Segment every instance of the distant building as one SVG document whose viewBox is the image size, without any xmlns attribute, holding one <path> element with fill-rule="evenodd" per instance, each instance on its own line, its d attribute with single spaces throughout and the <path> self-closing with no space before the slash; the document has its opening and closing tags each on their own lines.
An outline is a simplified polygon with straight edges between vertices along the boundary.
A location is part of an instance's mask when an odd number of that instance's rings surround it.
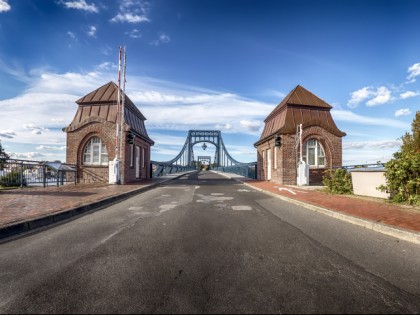
<svg viewBox="0 0 420 315">
<path fill-rule="evenodd" d="M 332 106 L 298 84 L 266 118 L 264 129 L 259 140 L 253 145 L 257 148 L 258 158 L 258 178 L 264 180 L 272 180 L 282 184 L 297 185 L 297 164 L 300 158 L 297 143 L 297 126 L 302 124 L 302 159 L 309 164 L 309 184 L 321 183 L 324 170 L 333 167 L 342 166 L 342 137 L 347 135 L 338 129 L 330 113 Z M 276 137 L 281 138 L 281 146 L 275 146 Z"/>
<path fill-rule="evenodd" d="M 78 182 L 109 182 L 109 162 L 115 158 L 116 151 L 117 96 L 119 87 L 113 82 L 109 82 L 76 101 L 78 108 L 74 118 L 70 125 L 63 129 L 67 134 L 67 163 L 77 165 Z M 122 142 L 123 146 L 121 157 L 121 177 L 122 183 L 133 182 L 151 177 L 150 163 L 150 149 L 155 143 L 149 138 L 144 123 L 146 119 L 130 99 L 125 94 L 124 121 L 122 128 L 123 134 Z M 133 144 L 128 144 L 127 138 L 130 133 L 134 135 Z"/>
</svg>

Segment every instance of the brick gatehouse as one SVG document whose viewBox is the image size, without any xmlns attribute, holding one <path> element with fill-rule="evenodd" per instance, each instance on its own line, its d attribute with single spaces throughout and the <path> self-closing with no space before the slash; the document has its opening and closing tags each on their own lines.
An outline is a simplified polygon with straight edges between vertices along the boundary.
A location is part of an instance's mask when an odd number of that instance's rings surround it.
<svg viewBox="0 0 420 315">
<path fill-rule="evenodd" d="M 109 161 L 113 160 L 116 155 L 115 145 L 117 114 L 117 102 L 118 86 L 113 82 L 109 82 L 76 101 L 78 108 L 74 118 L 70 125 L 63 129 L 67 134 L 67 142 L 66 163 L 77 164 L 77 172 L 78 182 L 86 183 L 97 182 L 109 182 Z M 121 167 L 121 183 L 127 183 L 149 178 L 151 174 L 150 165 L 150 149 L 154 142 L 149 138 L 144 123 L 146 119 L 130 99 L 125 95 L 124 117 L 122 142 Z M 128 144 L 126 138 L 130 134 L 134 134 L 134 144 Z"/>
<path fill-rule="evenodd" d="M 258 179 L 275 181 L 281 184 L 297 185 L 297 164 L 298 160 L 297 139 L 297 126 L 302 124 L 302 159 L 309 164 L 309 184 L 321 184 L 324 170 L 342 165 L 342 137 L 347 135 L 338 129 L 330 113 L 332 106 L 298 84 L 264 120 L 265 125 L 259 141 L 253 145 L 257 148 L 258 160 Z M 275 146 L 275 139 L 278 135 L 281 140 L 281 146 Z"/>
</svg>

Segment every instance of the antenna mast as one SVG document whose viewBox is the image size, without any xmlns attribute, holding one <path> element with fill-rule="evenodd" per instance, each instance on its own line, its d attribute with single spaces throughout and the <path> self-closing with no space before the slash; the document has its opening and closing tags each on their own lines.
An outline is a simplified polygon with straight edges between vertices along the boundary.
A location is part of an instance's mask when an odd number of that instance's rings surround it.
<svg viewBox="0 0 420 315">
<path fill-rule="evenodd" d="M 117 105 L 117 109 L 116 130 L 116 134 L 115 151 L 116 155 L 115 159 L 119 161 L 119 157 L 120 135 L 120 121 L 121 117 L 120 113 L 121 109 L 121 98 L 120 87 L 121 67 L 122 49 L 123 48 L 119 47 L 119 54 L 118 75 L 118 84 Z"/>
<path fill-rule="evenodd" d="M 121 141 L 120 146 L 120 155 L 122 158 L 123 154 L 123 149 L 124 143 L 123 138 L 124 140 L 123 134 L 124 130 L 124 122 L 125 98 L 125 93 L 126 73 L 126 49 L 124 46 L 123 52 L 124 56 L 123 65 L 123 70 L 122 74 L 123 78 L 122 82 L 122 87 L 121 106 L 121 113 L 120 122 L 121 126 L 120 137 Z"/>
</svg>

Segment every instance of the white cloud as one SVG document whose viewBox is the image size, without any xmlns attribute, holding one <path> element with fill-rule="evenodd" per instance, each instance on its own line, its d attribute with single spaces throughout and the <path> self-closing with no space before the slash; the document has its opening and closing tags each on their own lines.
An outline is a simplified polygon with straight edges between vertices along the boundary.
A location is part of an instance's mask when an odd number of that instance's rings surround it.
<svg viewBox="0 0 420 315">
<path fill-rule="evenodd" d="M 410 115 L 412 113 L 410 109 L 404 108 L 406 109 L 400 109 L 395 112 L 395 117 L 406 116 Z"/>
<path fill-rule="evenodd" d="M 144 1 L 132 0 L 123 0 L 120 5 L 118 14 L 111 19 L 111 22 L 119 22 L 123 23 L 126 22 L 131 23 L 135 23 L 150 22 L 148 17 L 149 7 L 149 3 Z"/>
<path fill-rule="evenodd" d="M 241 119 L 240 124 L 242 127 L 247 129 L 253 132 L 259 132 L 263 125 L 263 122 L 261 121 L 256 121 L 242 120 Z"/>
<path fill-rule="evenodd" d="M 412 97 L 414 97 L 420 95 L 420 93 L 419 92 L 407 91 L 405 92 L 400 94 L 400 98 L 402 99 L 406 99 Z"/>
<path fill-rule="evenodd" d="M 369 117 L 356 114 L 350 111 L 341 110 L 337 110 L 333 109 L 331 112 L 334 120 L 339 121 L 350 122 L 354 124 L 368 125 L 377 126 L 389 127 L 403 129 L 408 130 L 410 129 L 410 125 L 401 121 L 392 119 L 385 118 Z"/>
<path fill-rule="evenodd" d="M 217 124 L 215 125 L 215 129 L 222 130 L 228 130 L 232 129 L 232 125 L 229 123 L 225 123 L 227 124 Z"/>
<path fill-rule="evenodd" d="M 189 91 L 174 91 L 171 93 L 164 93 L 154 90 L 147 92 L 137 92 L 142 89 L 139 87 L 136 92 L 129 94 L 130 99 L 134 101 L 139 107 L 145 116 L 154 118 L 147 123 L 153 128 L 159 128 L 168 130 L 209 129 L 214 129 L 215 126 L 222 127 L 230 132 L 249 133 L 256 134 L 260 126 L 253 121 L 258 119 L 263 120 L 266 115 L 273 109 L 273 106 L 251 100 L 241 98 L 237 95 L 228 93 L 201 93 L 193 94 Z"/>
<path fill-rule="evenodd" d="M 87 31 L 88 36 L 92 37 L 96 37 L 96 32 L 97 30 L 95 26 L 90 26 L 89 29 L 88 33 Z"/>
<path fill-rule="evenodd" d="M 49 131 L 49 129 L 47 128 L 38 126 L 32 123 L 28 124 L 23 124 L 23 128 L 25 129 L 29 129 L 33 135 L 40 135 L 45 131 Z"/>
<path fill-rule="evenodd" d="M 16 135 L 15 131 L 12 130 L 12 129 L 9 129 L 5 130 L 1 130 L 0 133 L 0 137 L 6 138 L 10 138 L 10 139 L 15 137 Z"/>
<path fill-rule="evenodd" d="M 130 36 L 132 38 L 141 38 L 142 35 L 141 34 L 139 30 L 138 29 L 134 29 L 130 32 L 126 32 L 125 34 Z"/>
<path fill-rule="evenodd" d="M 224 144 L 229 152 L 229 154 L 239 157 L 234 159 L 236 159 L 240 162 L 244 162 L 243 161 L 241 158 L 241 156 L 250 156 L 255 157 L 254 161 L 256 160 L 256 148 L 255 150 L 253 146 L 242 146 Z"/>
<path fill-rule="evenodd" d="M 68 34 L 70 38 L 74 39 L 74 40 L 78 38 L 76 36 L 73 32 L 69 31 L 66 33 Z"/>
<path fill-rule="evenodd" d="M 375 149 L 396 148 L 400 147 L 402 143 L 400 140 L 386 140 L 384 141 L 370 141 L 354 142 L 350 142 L 344 141 L 343 144 L 343 150 L 354 149 L 368 148 Z"/>
<path fill-rule="evenodd" d="M 0 135 L 6 140 L 14 136 L 12 147 L 9 151 L 18 152 L 15 146 L 24 145 L 30 153 L 19 153 L 19 158 L 37 158 L 35 153 L 48 152 L 46 156 L 38 157 L 44 159 L 65 159 L 65 155 L 48 150 L 47 147 L 60 147 L 66 145 L 66 133 L 60 130 L 69 124 L 75 115 L 77 108 L 76 100 L 115 78 L 114 64 L 110 62 L 98 65 L 93 71 L 86 73 L 56 73 L 42 69 L 35 69 L 29 72 L 27 89 L 15 97 L 0 101 L 0 112 L 9 119 L 1 121 L 1 130 Z M 217 126 L 223 127 L 226 132 L 248 134 L 255 136 L 259 134 L 252 121 L 262 120 L 273 110 L 274 105 L 240 97 L 236 94 L 216 91 L 159 80 L 148 77 L 128 76 L 127 94 L 147 118 L 146 127 L 151 137 L 156 143 L 154 151 L 163 143 L 182 146 L 185 142 L 184 136 L 175 140 L 166 136 L 155 137 L 156 129 L 185 131 L 192 129 L 213 129 Z M 180 148 L 163 148 L 167 150 L 180 152 Z"/>
<path fill-rule="evenodd" d="M 371 99 L 365 103 L 368 107 L 387 103 L 393 100 L 390 90 L 386 86 L 382 86 L 376 89 L 372 87 L 364 87 L 358 90 L 351 93 L 351 99 L 347 102 L 348 107 L 353 108 L 357 108 L 358 104 L 368 99 Z"/>
<path fill-rule="evenodd" d="M 170 38 L 167 34 L 163 33 L 160 33 L 158 39 L 154 40 L 151 42 L 150 43 L 151 45 L 158 46 L 161 44 L 168 43 L 170 42 Z"/>
<path fill-rule="evenodd" d="M 96 70 L 103 71 L 112 71 L 118 69 L 118 67 L 115 63 L 109 62 L 104 62 L 95 67 L 98 69 Z"/>
<path fill-rule="evenodd" d="M 76 0 L 74 1 L 64 1 L 63 3 L 66 8 L 71 9 L 75 9 L 82 10 L 93 13 L 98 13 L 99 11 L 97 7 L 96 7 L 94 3 L 89 4 L 84 0 Z"/>
<path fill-rule="evenodd" d="M 420 75 L 420 63 L 416 63 L 409 67 L 408 70 L 409 76 L 408 74 L 407 78 L 409 81 L 409 83 L 415 82 L 416 81 L 416 77 Z"/>
<path fill-rule="evenodd" d="M 77 107 L 75 101 L 81 96 L 68 94 L 50 93 L 47 89 L 43 92 L 36 92 L 26 91 L 22 94 L 13 98 L 0 101 L 0 111 L 9 119 L 1 121 L 3 126 L 7 129 L 12 129 L 20 135 L 14 138 L 13 142 L 27 145 L 50 144 L 54 145 L 58 144 L 65 145 L 65 134 L 60 130 L 69 124 L 75 113 Z"/>
<path fill-rule="evenodd" d="M 119 13 L 114 17 L 111 20 L 111 22 L 122 22 L 135 23 L 148 22 L 150 21 L 146 16 L 129 13 L 128 12 L 126 13 Z"/>
<path fill-rule="evenodd" d="M 11 11 L 11 6 L 9 4 L 7 0 L 0 0 L 0 13 L 9 11 L 10 9 Z"/>
<path fill-rule="evenodd" d="M 149 135 L 156 143 L 156 145 L 163 145 L 181 147 L 185 144 L 186 138 L 186 136 L 182 137 L 169 135 L 164 135 L 157 133 L 154 132 L 150 132 Z M 179 154 L 179 149 L 178 152 Z"/>
<path fill-rule="evenodd" d="M 374 93 L 375 97 L 367 102 L 366 105 L 369 106 L 374 106 L 383 104 L 387 103 L 392 100 L 391 91 L 387 88 L 383 86 L 380 86 Z"/>
<path fill-rule="evenodd" d="M 20 153 L 16 152 L 12 152 L 8 154 L 11 158 L 20 159 L 28 159 L 30 160 L 42 157 L 46 157 L 47 156 L 43 154 L 38 152 L 28 152 Z"/>
<path fill-rule="evenodd" d="M 100 50 L 102 54 L 107 56 L 111 55 L 111 54 L 113 50 L 110 46 L 106 46 L 100 49 Z"/>
<path fill-rule="evenodd" d="M 36 147 L 37 150 L 47 150 L 51 151 L 58 150 L 65 150 L 66 148 L 66 146 L 49 146 L 41 145 Z"/>
<path fill-rule="evenodd" d="M 372 89 L 372 87 L 364 87 L 360 89 L 351 93 L 351 98 L 348 102 L 347 105 L 351 108 L 356 108 L 360 102 L 361 102 L 371 97 L 374 93 Z"/>
</svg>

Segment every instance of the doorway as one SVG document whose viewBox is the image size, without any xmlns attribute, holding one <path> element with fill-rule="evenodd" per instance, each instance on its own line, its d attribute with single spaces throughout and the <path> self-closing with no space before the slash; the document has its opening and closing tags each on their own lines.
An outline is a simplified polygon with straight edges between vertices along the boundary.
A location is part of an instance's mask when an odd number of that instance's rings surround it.
<svg viewBox="0 0 420 315">
<path fill-rule="evenodd" d="M 138 146 L 136 146 L 136 150 L 135 165 L 135 172 L 136 174 L 135 173 L 136 178 L 139 178 L 140 176 L 140 147 Z"/>
<path fill-rule="evenodd" d="M 271 155 L 271 149 L 267 149 L 267 180 L 271 180 L 271 170 L 272 166 Z"/>
</svg>

